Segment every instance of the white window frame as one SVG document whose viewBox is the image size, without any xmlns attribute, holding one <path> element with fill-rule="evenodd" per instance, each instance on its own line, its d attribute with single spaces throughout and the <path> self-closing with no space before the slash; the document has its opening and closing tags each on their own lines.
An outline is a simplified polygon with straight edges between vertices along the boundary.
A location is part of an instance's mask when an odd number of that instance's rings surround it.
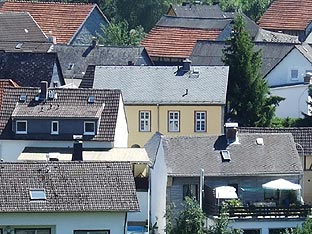
<svg viewBox="0 0 312 234">
<path fill-rule="evenodd" d="M 16 134 L 27 134 L 27 120 L 16 120 L 16 127 L 15 125 L 16 129 Z M 25 123 L 25 130 L 20 131 L 19 129 L 18 131 L 18 124 L 21 123 Z"/>
<path fill-rule="evenodd" d="M 168 114 L 168 132 L 179 132 L 180 130 L 180 112 L 178 111 L 169 111 Z"/>
<path fill-rule="evenodd" d="M 54 135 L 58 135 L 59 133 L 59 121 L 51 121 L 51 134 Z M 54 132 L 53 125 L 56 124 L 57 128 L 56 132 L 55 130 Z"/>
<path fill-rule="evenodd" d="M 37 200 L 46 200 L 46 193 L 44 189 L 31 189 L 29 190 L 30 198 L 32 201 Z"/>
<path fill-rule="evenodd" d="M 207 112 L 205 111 L 195 111 L 195 117 L 194 115 L 195 121 L 194 121 L 195 123 L 195 127 L 194 125 L 195 132 L 207 132 Z M 202 115 L 204 115 L 204 118 L 202 118 Z M 198 119 L 198 114 L 200 115 Z M 198 125 L 199 123 L 199 127 L 198 129 Z"/>
<path fill-rule="evenodd" d="M 29 233 L 31 230 L 33 234 L 37 234 L 39 230 L 41 233 L 43 230 L 47 232 L 45 233 L 51 234 L 51 228 L 16 228 L 14 231 L 14 233 L 18 233 L 17 234 L 21 233 L 25 233 L 26 230 Z"/>
<path fill-rule="evenodd" d="M 150 132 L 151 130 L 151 111 L 139 111 L 139 131 L 142 132 Z M 143 117 L 142 115 L 143 113 Z"/>
<path fill-rule="evenodd" d="M 290 79 L 293 80 L 299 80 L 299 69 L 295 67 L 293 68 L 291 68 L 290 71 Z M 296 71 L 297 72 L 297 76 L 295 77 L 292 76 L 293 71 Z"/>
<path fill-rule="evenodd" d="M 95 121 L 84 121 L 84 135 L 95 135 L 96 128 Z M 93 131 L 92 132 L 86 131 L 86 125 L 88 124 L 92 124 L 93 126 Z"/>
</svg>

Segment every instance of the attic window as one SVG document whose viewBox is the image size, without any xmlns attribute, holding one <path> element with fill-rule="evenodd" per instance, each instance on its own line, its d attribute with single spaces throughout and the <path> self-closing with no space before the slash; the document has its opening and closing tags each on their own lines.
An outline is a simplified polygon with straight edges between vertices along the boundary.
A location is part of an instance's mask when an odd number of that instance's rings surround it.
<svg viewBox="0 0 312 234">
<path fill-rule="evenodd" d="M 227 150 L 221 150 L 220 153 L 222 157 L 222 161 L 231 161 L 230 154 L 231 153 Z"/>
<path fill-rule="evenodd" d="M 44 189 L 30 189 L 30 199 L 33 200 L 46 200 L 46 194 Z"/>
<path fill-rule="evenodd" d="M 88 99 L 88 103 L 94 103 L 95 101 L 95 97 L 93 96 L 89 96 Z"/>
<path fill-rule="evenodd" d="M 22 43 L 18 43 L 15 47 L 15 49 L 21 49 L 24 43 L 20 42 Z"/>
</svg>

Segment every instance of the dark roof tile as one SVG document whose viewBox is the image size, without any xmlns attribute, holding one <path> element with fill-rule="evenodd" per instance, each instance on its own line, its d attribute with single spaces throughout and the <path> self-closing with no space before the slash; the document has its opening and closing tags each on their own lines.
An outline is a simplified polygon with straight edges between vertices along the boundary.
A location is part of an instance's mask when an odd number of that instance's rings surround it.
<svg viewBox="0 0 312 234">
<path fill-rule="evenodd" d="M 125 212 L 130 211 L 138 211 L 139 208 L 131 166 L 129 163 L 105 162 L 50 162 L 48 163 L 1 163 L 0 170 L 0 184 L 1 188 L 0 195 L 0 212 L 82 212 L 107 211 Z M 31 201 L 29 193 L 30 189 L 44 189 L 46 196 L 46 200 Z"/>
</svg>

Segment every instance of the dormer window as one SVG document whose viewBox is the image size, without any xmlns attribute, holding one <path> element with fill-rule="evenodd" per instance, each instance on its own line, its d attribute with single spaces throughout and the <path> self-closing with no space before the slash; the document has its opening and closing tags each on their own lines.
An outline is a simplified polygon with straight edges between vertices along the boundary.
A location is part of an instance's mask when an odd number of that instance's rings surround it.
<svg viewBox="0 0 312 234">
<path fill-rule="evenodd" d="M 27 121 L 25 120 L 17 120 L 16 123 L 16 134 L 27 134 Z"/>
<path fill-rule="evenodd" d="M 84 135 L 95 135 L 95 122 L 93 121 L 85 121 L 84 124 Z"/>
<path fill-rule="evenodd" d="M 54 135 L 58 135 L 59 133 L 59 122 L 57 121 L 52 121 L 51 124 L 51 134 Z"/>
</svg>

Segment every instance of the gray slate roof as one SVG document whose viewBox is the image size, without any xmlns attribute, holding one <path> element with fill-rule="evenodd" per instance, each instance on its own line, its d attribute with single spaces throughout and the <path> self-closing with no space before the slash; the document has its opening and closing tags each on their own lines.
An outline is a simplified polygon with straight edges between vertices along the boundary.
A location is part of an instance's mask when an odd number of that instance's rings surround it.
<svg viewBox="0 0 312 234">
<path fill-rule="evenodd" d="M 221 65 L 225 65 L 222 61 L 223 52 L 222 51 L 226 46 L 226 42 L 218 41 L 197 41 L 196 45 L 193 50 L 190 58 L 195 66 L 200 65 L 212 66 Z M 265 77 L 275 66 L 277 66 L 291 50 L 295 48 L 296 44 L 290 43 L 279 43 L 259 42 L 255 42 L 255 50 L 262 50 L 262 73 Z"/>
<path fill-rule="evenodd" d="M 169 176 L 198 176 L 200 168 L 205 169 L 205 176 L 250 176 L 273 175 L 299 175 L 303 173 L 300 158 L 296 149 L 293 137 L 290 133 L 280 134 L 249 134 L 245 134 L 238 134 L 239 144 L 232 144 L 228 146 L 224 135 L 216 136 L 184 136 L 176 137 L 162 136 L 167 167 Z M 228 150 L 230 153 L 231 161 L 227 162 L 222 162 L 220 150 Z M 263 138 L 264 145 L 256 145 L 256 138 Z M 156 156 L 152 155 L 150 156 L 151 160 Z M 154 140 L 155 145 L 160 143 Z M 148 144 L 144 147 L 153 147 Z"/>
<path fill-rule="evenodd" d="M 137 200 L 134 180 L 130 164 L 126 163 L 108 162 L 70 162 L 28 163 L 22 163 L 1 163 L 0 172 L 0 184 L 1 188 L 0 195 L 0 212 L 96 212 L 103 211 L 116 212 L 139 211 L 139 205 Z M 30 189 L 44 189 L 46 194 L 46 200 L 34 201 L 30 201 Z"/>
<path fill-rule="evenodd" d="M 27 12 L 0 12 L 0 45 L 2 41 L 29 42 L 47 42 L 47 39 L 45 35 L 29 13 Z"/>
<path fill-rule="evenodd" d="M 209 5 L 189 4 L 188 4 L 181 5 L 176 5 L 172 6 L 172 8 L 177 16 L 180 17 L 203 18 L 228 18 L 232 17 L 233 19 L 233 12 L 224 12 L 220 9 L 219 5 Z"/>
<path fill-rule="evenodd" d="M 303 154 L 307 156 L 311 156 L 312 154 L 312 127 L 296 127 L 278 128 L 258 127 L 241 127 L 240 126 L 239 131 L 243 133 L 290 133 L 293 135 L 294 139 L 295 142 L 300 145 L 299 147 L 297 144 L 297 149 L 299 154 L 301 155 Z M 303 146 L 302 147 L 304 152 L 302 152 L 302 150 L 300 146 Z"/>
<path fill-rule="evenodd" d="M 226 96 L 229 68 L 225 66 L 207 66 L 191 67 L 191 72 L 184 72 L 176 67 L 154 66 L 96 66 L 92 86 L 92 81 L 88 82 L 89 86 L 84 88 L 100 88 L 119 89 L 122 91 L 125 104 L 200 104 L 211 104 L 224 105 L 226 100 Z M 182 95 L 186 93 L 186 89 L 188 94 L 183 97 Z M 194 69 L 198 71 L 198 73 L 194 72 Z"/>
<path fill-rule="evenodd" d="M 39 87 L 41 82 L 42 81 L 46 81 L 50 84 L 52 77 L 54 65 L 56 64 L 61 82 L 60 86 L 65 84 L 62 74 L 58 58 L 56 53 L 30 52 L 0 52 L 0 79 L 11 79 L 21 86 L 28 87 Z"/>
<path fill-rule="evenodd" d="M 86 118 L 82 115 L 87 111 L 91 110 L 95 117 L 100 114 L 100 122 L 98 134 L 94 136 L 84 136 L 84 140 L 101 141 L 113 142 L 114 138 L 119 105 L 121 94 L 120 90 L 78 89 L 49 88 L 57 94 L 57 99 L 48 99 L 38 102 L 34 100 L 35 96 L 39 93 L 40 88 L 16 88 L 6 87 L 4 91 L 1 108 L 0 123 L 0 139 L 17 139 L 40 140 L 68 140 L 72 141 L 72 135 L 63 135 L 35 134 L 15 135 L 12 131 L 12 126 L 11 114 L 17 114 L 17 116 L 27 116 L 33 118 L 43 118 L 48 117 L 51 113 L 51 109 L 56 111 L 59 118 L 65 117 L 80 118 Z M 19 102 L 19 97 L 26 94 L 27 98 L 25 102 Z M 95 97 L 95 103 L 88 103 L 88 99 L 91 95 Z M 103 104 L 105 104 L 103 111 L 99 112 L 103 108 Z M 87 117 L 91 115 L 90 113 L 86 113 Z"/>
<path fill-rule="evenodd" d="M 221 18 L 223 19 L 217 18 L 212 19 L 202 18 L 196 18 L 182 17 L 178 17 L 165 15 L 161 17 L 161 18 L 156 24 L 156 26 L 169 27 L 189 28 L 196 29 L 218 29 L 222 30 L 234 19 L 226 18 Z"/>
<path fill-rule="evenodd" d="M 50 49 L 52 45 L 52 43 L 48 42 L 28 42 L 28 41 L 20 43 L 19 41 L 0 41 L 0 50 L 2 50 L 6 52 L 50 52 Z"/>
<path fill-rule="evenodd" d="M 124 65 L 122 66 L 128 65 L 128 62 L 133 62 L 134 65 L 152 65 L 152 62 L 146 51 L 143 47 L 128 47 L 94 46 L 96 47 L 88 46 L 78 46 L 62 45 L 53 45 L 52 50 L 58 54 L 64 77 L 67 78 L 82 78 L 87 69 L 88 65 L 106 65 L 113 66 Z"/>
</svg>

